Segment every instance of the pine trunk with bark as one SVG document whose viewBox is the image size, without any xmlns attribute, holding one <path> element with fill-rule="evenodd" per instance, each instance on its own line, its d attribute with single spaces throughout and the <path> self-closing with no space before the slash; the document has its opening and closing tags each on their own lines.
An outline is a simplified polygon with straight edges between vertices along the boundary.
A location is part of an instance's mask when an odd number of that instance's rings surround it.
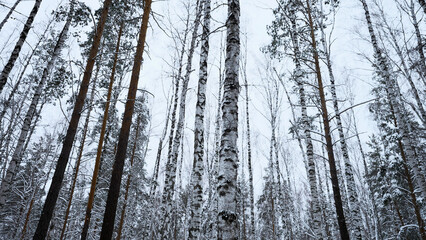
<svg viewBox="0 0 426 240">
<path fill-rule="evenodd" d="M 53 211 L 57 201 L 64 176 L 65 171 L 69 158 L 74 140 L 85 101 L 93 69 L 101 39 L 105 23 L 107 19 L 109 7 L 110 7 L 112 0 L 105 0 L 98 24 L 96 32 L 88 58 L 84 74 L 76 100 L 70 121 L 63 143 L 62 149 L 57 163 L 51 185 L 49 189 L 37 227 L 33 239 L 41 240 L 46 238 L 49 225 L 53 215 Z"/>
<path fill-rule="evenodd" d="M 301 58 L 301 54 L 299 46 L 299 39 L 296 21 L 296 14 L 293 7 L 290 7 L 290 16 L 289 14 L 292 29 L 291 36 L 293 46 L 295 69 L 293 76 L 295 80 L 299 94 L 299 101 L 301 109 L 302 121 L 301 129 L 303 130 L 306 148 L 307 168 L 307 174 L 311 198 L 312 226 L 315 236 L 321 237 L 322 233 L 321 226 L 321 211 L 318 191 L 317 176 L 314 155 L 313 142 L 310 130 L 311 130 L 307 108 L 306 95 L 303 81 L 304 81 L 303 71 L 300 60 Z"/>
<path fill-rule="evenodd" d="M 347 188 L 349 201 L 349 208 L 350 214 L 349 219 L 351 226 L 352 232 L 354 239 L 362 239 L 362 221 L 361 212 L 355 180 L 354 175 L 354 170 L 351 162 L 350 161 L 348 147 L 340 113 L 333 69 L 328 45 L 327 44 L 326 36 L 324 31 L 322 18 L 320 22 L 321 36 L 321 41 L 323 44 L 323 50 L 325 55 L 328 71 L 330 82 L 330 88 L 332 99 L 336 122 L 339 138 L 340 145 L 344 162 L 345 171 L 344 172 L 344 176 L 347 184 Z"/>
<path fill-rule="evenodd" d="M 115 49 L 113 64 L 108 89 L 106 102 L 103 117 L 102 123 L 98 145 L 97 149 L 97 153 L 95 161 L 95 164 L 92 176 L 91 184 L 87 206 L 85 216 L 83 228 L 81 235 L 81 239 L 83 240 L 87 238 L 87 235 L 91 218 L 91 214 L 95 195 L 97 181 L 101 163 L 101 159 L 104 140 L 105 138 L 106 128 L 108 120 L 110 103 L 111 103 L 111 98 L 115 76 L 118 59 L 119 49 L 120 51 L 120 45 L 122 33 L 124 27 L 124 23 L 121 23 L 119 29 L 117 41 Z"/>
<path fill-rule="evenodd" d="M 151 11 L 152 0 L 146 0 L 144 3 L 144 9 L 137 47 L 136 50 L 129 89 L 122 122 L 122 126 L 120 132 L 117 147 L 108 194 L 100 237 L 102 239 L 111 239 L 113 234 L 116 211 L 123 171 L 124 163 L 126 156 L 128 142 L 130 129 L 136 96 L 139 78 L 146 38 L 149 18 Z"/>
<path fill-rule="evenodd" d="M 321 112 L 323 120 L 324 128 L 324 132 L 328 157 L 334 199 L 337 217 L 339 228 L 340 236 L 342 240 L 350 240 L 349 233 L 347 227 L 343 209 L 338 177 L 335 160 L 333 146 L 330 129 L 330 125 L 324 90 L 321 73 L 318 53 L 318 49 L 316 43 L 316 39 L 314 29 L 314 25 L 311 13 L 311 4 L 310 0 L 306 0 L 306 8 L 308 17 L 310 34 L 314 61 L 316 77 L 318 85 L 319 94 L 320 98 Z"/>
</svg>

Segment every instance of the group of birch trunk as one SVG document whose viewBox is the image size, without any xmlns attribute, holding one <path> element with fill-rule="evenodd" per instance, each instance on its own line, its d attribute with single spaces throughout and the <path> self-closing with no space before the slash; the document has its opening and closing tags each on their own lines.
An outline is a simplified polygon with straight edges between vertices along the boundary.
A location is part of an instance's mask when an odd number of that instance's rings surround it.
<svg viewBox="0 0 426 240">
<path fill-rule="evenodd" d="M 346 92 L 351 78 L 337 69 L 333 53 L 334 29 L 342 3 L 334 0 L 277 0 L 272 11 L 273 20 L 266 28 L 269 44 L 256 50 L 264 59 L 253 74 L 249 36 L 244 38 L 239 0 L 197 0 L 171 4 L 182 8 L 166 13 L 152 11 L 153 0 L 104 0 L 97 11 L 93 11 L 81 0 L 68 0 L 60 3 L 43 26 L 36 25 L 38 13 L 45 1 L 35 0 L 19 34 L 12 34 L 0 51 L 3 63 L 0 82 L 0 238 L 21 239 L 341 239 L 426 239 L 424 218 L 426 193 L 425 107 L 426 71 L 424 37 L 426 5 L 422 0 L 385 0 L 396 9 L 388 11 L 380 0 L 359 0 L 356 4 L 361 37 L 369 50 L 357 53 L 373 70 L 367 81 L 371 87 L 371 99 L 357 101 Z M 156 31 L 172 44 L 163 60 L 169 69 L 164 71 L 169 87 L 165 102 L 161 108 L 160 125 L 152 121 L 151 104 L 158 96 L 140 86 L 159 82 L 144 73 L 144 63 L 165 52 L 150 47 L 157 39 Z M 356 114 L 359 108 L 368 109 L 376 126 L 366 142 L 357 124 L 362 121 Z M 0 23 L 0 32 L 10 31 L 10 25 L 22 0 L 15 0 Z M 62 117 L 56 126 L 48 119 L 54 114 Z M 80 56 L 75 57 L 76 41 L 80 48 Z M 161 128 L 158 135 L 151 134 L 154 127 Z M 146 172 L 146 165 L 153 165 L 152 172 Z"/>
</svg>

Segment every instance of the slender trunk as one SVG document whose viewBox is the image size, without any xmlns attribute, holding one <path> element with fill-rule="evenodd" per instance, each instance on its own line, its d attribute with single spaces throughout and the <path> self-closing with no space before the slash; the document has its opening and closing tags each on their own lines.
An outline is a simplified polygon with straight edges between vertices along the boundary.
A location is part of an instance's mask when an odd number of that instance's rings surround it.
<svg viewBox="0 0 426 240">
<path fill-rule="evenodd" d="M 321 111 L 323 119 L 325 137 L 331 176 L 333 192 L 336 210 L 339 227 L 340 235 L 342 240 L 350 240 L 349 233 L 347 227 L 343 209 L 337 172 L 331 135 L 330 128 L 329 118 L 327 109 L 325 96 L 320 67 L 315 35 L 313 22 L 311 12 L 310 0 L 306 0 L 307 6 L 306 6 L 310 28 L 310 36 L 312 41 L 313 55 L 315 67 L 316 76 L 317 80 L 321 106 Z"/>
<path fill-rule="evenodd" d="M 2 123 L 2 121 L 13 100 L 13 98 L 21 85 L 20 84 L 22 80 L 24 77 L 26 70 L 30 64 L 32 59 L 32 58 L 36 52 L 39 46 L 45 38 L 46 34 L 50 28 L 50 23 L 49 23 L 44 32 L 37 43 L 33 48 L 33 49 L 30 54 L 26 59 L 24 66 L 18 77 L 18 79 L 14 85 L 7 99 L 2 105 L 2 110 L 0 113 L 0 127 Z"/>
<path fill-rule="evenodd" d="M 134 143 L 130 160 L 130 168 L 128 176 L 126 183 L 124 200 L 123 207 L 121 213 L 120 219 L 117 236 L 116 240 L 120 240 L 121 239 L 122 231 L 124 225 L 124 221 L 126 209 L 127 205 L 129 188 L 130 186 L 132 173 L 133 169 L 132 169 L 134 161 L 134 158 L 137 146 L 139 133 L 140 121 L 140 116 L 138 116 L 136 124 L 135 136 Z"/>
<path fill-rule="evenodd" d="M 321 35 L 321 40 L 323 44 L 323 48 L 326 60 L 330 81 L 330 87 L 332 98 L 336 122 L 342 154 L 344 162 L 345 170 L 344 174 L 347 185 L 349 202 L 350 205 L 349 208 L 350 213 L 349 218 L 351 225 L 353 236 L 356 239 L 362 239 L 362 220 L 361 213 L 355 181 L 354 175 L 354 171 L 351 161 L 350 163 L 349 153 L 340 113 L 337 94 L 334 75 L 332 67 L 331 59 L 324 30 L 323 26 L 322 19 L 320 23 Z"/>
<path fill-rule="evenodd" d="M 111 100 L 112 90 L 115 78 L 116 69 L 118 58 L 119 51 L 122 32 L 125 23 L 121 23 L 119 30 L 118 37 L 115 49 L 113 64 L 108 89 L 102 124 L 100 134 L 97 150 L 97 152 L 94 169 L 92 175 L 91 186 L 88 200 L 83 228 L 81 235 L 81 240 L 86 239 L 89 227 L 94 198 L 96 187 L 97 180 L 100 167 L 102 151 L 104 142 L 110 104 Z"/>
<path fill-rule="evenodd" d="M 191 179 L 192 190 L 191 209 L 191 215 L 189 231 L 189 239 L 199 239 L 203 238 L 201 234 L 202 213 L 203 193 L 203 188 L 204 158 L 204 121 L 206 98 L 206 87 L 208 76 L 208 63 L 209 45 L 210 23 L 210 12 L 211 8 L 210 4 L 210 0 L 202 0 L 200 4 L 204 7 L 204 17 L 202 37 L 200 59 L 200 64 L 198 88 L 194 128 L 195 126 L 194 141 L 194 156 L 193 169 Z"/>
<path fill-rule="evenodd" d="M 378 211 L 377 209 L 377 205 L 376 198 L 372 190 L 371 189 L 370 185 L 367 180 L 366 183 L 368 194 L 370 198 L 373 209 L 373 216 L 375 228 L 375 235 L 378 240 L 382 240 L 383 239 L 382 232 L 381 228 L 382 229 Z M 356 122 L 355 114 L 352 108 L 352 114 L 354 122 L 354 128 L 360 153 L 363 161 L 364 171 L 365 176 L 369 176 L 369 169 L 367 165 L 366 158 L 362 145 L 359 135 L 359 133 Z"/>
<path fill-rule="evenodd" d="M 160 137 L 157 151 L 155 164 L 152 177 L 150 186 L 150 190 L 149 192 L 151 197 L 154 197 L 158 184 L 158 179 L 160 164 L 162 151 L 163 149 L 163 143 L 166 137 L 167 132 L 169 123 L 169 120 L 172 103 L 172 99 L 170 99 L 170 101 L 168 105 L 166 116 L 166 120 L 164 128 L 161 137 Z"/>
<path fill-rule="evenodd" d="M 0 24 L 0 31 L 1 31 L 3 27 L 10 17 L 11 15 L 14 11 L 17 6 L 21 1 L 22 0 L 16 0 L 13 6 L 12 6 L 7 14 Z"/>
<path fill-rule="evenodd" d="M 412 93 L 417 105 L 417 109 L 420 113 L 421 122 L 422 121 L 424 126 L 426 126 L 426 113 L 421 99 L 410 73 L 409 68 L 405 60 L 403 52 L 398 43 L 398 41 L 392 29 L 389 25 L 385 16 L 383 9 L 379 6 L 380 16 L 381 14 L 382 21 L 388 31 L 395 50 L 401 62 L 402 71 L 411 88 Z M 416 30 L 416 37 L 419 33 L 420 40 L 418 37 L 418 45 L 420 57 L 420 66 L 421 64 L 423 70 L 419 72 L 423 73 L 422 77 L 426 77 L 425 76 L 426 67 L 423 68 L 424 63 L 425 65 L 425 60 L 423 52 L 422 44 L 422 40 L 419 31 L 418 33 L 418 26 Z M 414 21 L 416 19 L 414 14 Z"/>
<path fill-rule="evenodd" d="M 7 195 L 10 192 L 11 184 L 15 175 L 20 164 L 26 139 L 30 130 L 32 120 L 33 120 L 44 86 L 54 65 L 56 60 L 59 56 L 62 49 L 64 45 L 70 25 L 72 17 L 74 10 L 74 6 L 72 2 L 68 15 L 66 22 L 60 34 L 59 35 L 51 57 L 44 70 L 38 85 L 33 96 L 30 106 L 24 118 L 22 129 L 21 129 L 17 144 L 7 170 L 5 178 L 3 178 L 0 189 L 0 208 L 4 207 L 6 203 Z"/>
<path fill-rule="evenodd" d="M 168 160 L 166 167 L 164 189 L 162 199 L 163 204 L 167 205 L 166 207 L 165 220 L 163 223 L 163 230 L 160 232 L 163 234 L 163 238 L 167 238 L 168 231 L 167 229 L 171 222 L 170 216 L 172 216 L 172 201 L 174 193 L 175 184 L 176 178 L 176 172 L 178 159 L 179 149 L 184 129 L 184 125 L 186 105 L 186 99 L 189 81 L 192 70 L 192 60 L 195 48 L 196 41 L 198 34 L 197 34 L 200 23 L 202 10 L 202 1 L 198 0 L 196 2 L 197 11 L 196 9 L 196 17 L 194 21 L 194 28 L 192 34 L 188 55 L 185 75 L 183 81 L 181 94 L 180 98 L 179 115 L 178 123 L 173 141 L 172 151 Z"/>
<path fill-rule="evenodd" d="M 34 237 L 34 239 L 39 239 L 41 240 L 45 238 L 47 233 L 49 224 L 52 217 L 54 208 L 56 204 L 64 177 L 64 173 L 67 165 L 79 122 L 85 101 L 92 72 L 98 51 L 104 27 L 108 14 L 109 7 L 112 1 L 113 0 L 105 0 L 104 4 L 97 27 L 92 46 L 89 55 L 82 82 L 81 83 L 80 88 L 74 107 L 71 118 L 66 135 L 64 139 L 63 146 L 56 167 L 50 188 L 46 198 Z"/>
<path fill-rule="evenodd" d="M 239 70 L 240 38 L 239 33 L 240 25 L 240 5 L 239 0 L 228 0 L 228 18 L 226 22 L 227 33 L 226 42 L 225 78 L 224 83 L 224 91 L 222 111 L 222 120 L 223 126 L 221 140 L 217 190 L 218 194 L 218 238 L 227 240 L 238 239 L 238 221 L 236 201 L 236 197 L 237 191 L 236 187 L 238 170 L 238 150 L 237 146 L 238 130 L 238 112 L 239 82 Z"/>
<path fill-rule="evenodd" d="M 249 234 L 250 239 L 254 239 L 255 237 L 255 218 L 254 209 L 255 205 L 254 198 L 253 173 L 252 160 L 251 139 L 250 125 L 249 104 L 248 82 L 246 74 L 246 71 L 244 71 L 245 96 L 246 100 L 245 103 L 246 113 L 246 117 L 247 139 L 247 152 L 248 156 L 247 160 L 248 162 L 249 182 L 250 214 L 250 222 L 251 226 L 250 231 L 250 236 Z"/>
<path fill-rule="evenodd" d="M 18 58 L 23 45 L 24 45 L 26 39 L 33 22 L 36 15 L 39 9 L 42 0 L 35 0 L 35 1 L 34 5 L 26 22 L 22 31 L 21 31 L 19 39 L 15 46 L 7 63 L 4 67 L 0 76 L 0 93 L 1 93 L 8 80 L 9 75 L 11 72 L 13 68 L 15 63 Z"/>
<path fill-rule="evenodd" d="M 152 0 L 145 0 L 144 5 L 145 3 L 141 27 L 133 65 L 132 74 L 124 113 L 117 148 L 115 159 L 113 166 L 111 179 L 108 194 L 105 210 L 100 238 L 103 239 L 111 239 L 113 231 L 117 205 L 119 194 L 125 158 L 127 149 L 130 127 L 132 122 L 132 118 L 138 83 L 143 54 L 147 32 L 149 16 L 151 11 L 151 6 Z"/>
<path fill-rule="evenodd" d="M 415 1 L 411 0 L 409 8 L 410 8 L 410 17 L 412 18 L 412 22 L 415 32 L 417 42 L 417 46 L 416 48 L 418 52 L 420 57 L 419 64 L 421 67 L 419 73 L 423 79 L 423 81 L 426 81 L 426 60 L 424 52 L 424 41 L 421 34 L 419 27 L 419 22 L 416 15 L 415 10 L 414 2 Z M 425 0 L 419 0 L 420 2 L 426 13 L 426 7 Z"/>
<path fill-rule="evenodd" d="M 404 149 L 405 149 L 407 157 L 407 161 L 414 174 L 414 179 L 423 198 L 426 198 L 426 180 L 418 165 L 421 161 L 416 154 L 412 135 L 413 133 L 411 124 L 407 118 L 407 115 L 403 113 L 403 108 L 398 91 L 399 88 L 395 78 L 392 75 L 389 63 L 381 48 L 379 46 L 374 30 L 366 0 L 360 0 L 363 6 L 371 41 L 375 53 L 374 55 L 377 62 L 376 67 L 378 74 L 382 79 L 380 82 L 387 91 L 389 103 L 394 110 L 394 116 L 398 126 L 396 130 L 401 137 Z"/>
<path fill-rule="evenodd" d="M 82 135 L 82 139 L 80 143 L 79 151 L 76 163 L 75 171 L 72 182 L 70 190 L 70 197 L 69 197 L 67 206 L 64 219 L 63 227 L 62 227 L 60 239 L 64 239 L 64 236 L 67 225 L 70 210 L 74 192 L 79 170 L 80 165 L 83 154 L 87 132 L 89 127 L 90 119 L 91 112 L 93 108 L 94 99 L 96 91 L 96 84 L 97 76 L 95 76 L 95 77 L 92 84 L 93 84 L 90 97 L 89 104 L 90 104 L 87 113 L 83 129 Z M 98 72 L 99 71 L 99 67 L 98 66 L 97 71 Z"/>
<path fill-rule="evenodd" d="M 312 225 L 313 231 L 316 237 L 321 237 L 322 233 L 321 228 L 321 213 L 319 197 L 317 184 L 316 169 L 315 165 L 313 143 L 310 130 L 311 128 L 307 111 L 306 95 L 303 83 L 303 72 L 300 61 L 301 55 L 299 47 L 299 38 L 297 30 L 296 19 L 296 14 L 292 8 L 290 8 L 290 19 L 292 27 L 291 36 L 292 40 L 294 55 L 294 62 L 296 67 L 294 73 L 294 78 L 296 82 L 299 94 L 299 100 L 301 108 L 302 122 L 302 129 L 304 133 L 305 142 L 306 146 L 307 166 L 307 174 L 311 196 L 312 220 Z"/>
</svg>

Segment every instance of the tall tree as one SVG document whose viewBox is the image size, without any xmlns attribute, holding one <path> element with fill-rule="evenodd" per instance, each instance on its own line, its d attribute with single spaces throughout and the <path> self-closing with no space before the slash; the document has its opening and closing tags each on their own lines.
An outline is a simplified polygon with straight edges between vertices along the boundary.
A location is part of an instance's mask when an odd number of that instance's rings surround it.
<svg viewBox="0 0 426 240">
<path fill-rule="evenodd" d="M 49 224 L 53 214 L 53 211 L 57 201 L 64 176 L 65 171 L 73 144 L 81 114 L 85 101 L 92 72 L 98 51 L 105 23 L 107 19 L 109 8 L 112 0 L 105 0 L 100 18 L 97 25 L 97 29 L 93 41 L 88 58 L 84 74 L 76 100 L 70 121 L 66 135 L 64 139 L 62 149 L 55 170 L 51 185 L 48 192 L 36 231 L 34 235 L 34 239 L 45 239 L 48 229 Z"/>
<path fill-rule="evenodd" d="M 228 0 L 228 17 L 226 23 L 227 32 L 226 43 L 226 49 L 225 72 L 223 100 L 222 113 L 222 121 L 223 125 L 222 129 L 218 171 L 218 183 L 217 187 L 218 195 L 218 238 L 227 240 L 238 239 L 239 232 L 238 228 L 237 205 L 237 198 L 236 200 L 237 191 L 238 155 L 237 141 L 238 135 L 238 112 L 239 82 L 239 67 L 240 45 L 240 5 L 239 0 Z"/>
<path fill-rule="evenodd" d="M 0 208 L 2 208 L 6 202 L 7 195 L 10 191 L 11 181 L 12 183 L 16 171 L 20 164 L 25 144 L 30 128 L 31 123 L 34 117 L 36 112 L 37 106 L 41 97 L 44 86 L 55 64 L 56 59 L 58 58 L 66 40 L 68 31 L 73 17 L 75 1 L 71 1 L 69 10 L 66 22 L 59 35 L 56 43 L 53 50 L 52 55 L 47 64 L 43 72 L 32 98 L 31 103 L 24 118 L 23 124 L 19 136 L 18 141 L 16 146 L 11 160 L 8 167 L 5 178 L 3 178 L 0 188 Z"/>
<path fill-rule="evenodd" d="M 210 23 L 210 14 L 211 8 L 210 0 L 204 0 L 200 2 L 204 9 L 203 30 L 201 38 L 200 68 L 199 75 L 198 90 L 195 117 L 194 148 L 194 159 L 191 180 L 191 184 L 193 189 L 191 201 L 191 214 L 189 232 L 189 239 L 197 239 L 202 238 L 201 231 L 203 195 L 203 187 L 204 159 L 205 151 L 204 142 L 204 116 L 206 100 L 206 86 L 208 75 L 208 63 L 209 45 Z"/>
<path fill-rule="evenodd" d="M 129 89 L 123 117 L 122 125 L 117 146 L 117 150 L 113 167 L 112 173 L 105 211 L 100 238 L 103 239 L 111 239 L 113 231 L 117 205 L 119 195 L 124 163 L 126 155 L 130 129 L 134 107 L 142 60 L 148 26 L 148 22 L 151 9 L 152 0 L 146 0 L 145 3 L 144 9 L 137 47 L 136 50 Z"/>
</svg>

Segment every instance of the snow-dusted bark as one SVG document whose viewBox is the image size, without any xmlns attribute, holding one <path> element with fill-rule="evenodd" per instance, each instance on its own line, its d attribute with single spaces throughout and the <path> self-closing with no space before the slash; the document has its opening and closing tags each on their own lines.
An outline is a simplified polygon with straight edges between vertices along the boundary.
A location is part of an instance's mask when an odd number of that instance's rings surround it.
<svg viewBox="0 0 426 240">
<path fill-rule="evenodd" d="M 421 34 L 419 26 L 419 22 L 417 18 L 414 2 L 415 1 L 411 0 L 409 4 L 409 8 L 411 20 L 411 22 L 413 25 L 415 32 L 417 43 L 416 51 L 417 50 L 418 51 L 420 59 L 419 61 L 420 69 L 419 73 L 421 76 L 424 83 L 426 84 L 426 60 L 424 52 L 424 40 Z M 424 9 L 426 14 L 426 7 L 425 0 L 418 0 L 422 2 L 422 6 Z"/>
<path fill-rule="evenodd" d="M 415 109 L 419 114 L 424 126 L 426 126 L 426 114 L 420 95 L 414 82 L 403 52 L 401 47 L 398 42 L 395 32 L 388 23 L 383 9 L 380 5 L 378 8 L 379 10 L 382 22 L 388 33 L 393 47 L 400 60 L 400 65 L 399 67 L 402 71 L 404 77 L 405 77 L 411 88 L 411 92 L 417 105 Z M 426 71 L 426 67 L 423 67 L 425 63 L 422 47 L 417 47 L 419 50 L 420 59 L 419 63 L 421 70 L 422 77 L 426 76 L 424 71 Z M 416 37 L 418 32 L 419 36 L 421 34 L 418 30 L 418 25 L 416 22 L 412 24 L 417 26 L 416 31 Z M 419 46 L 422 46 L 422 41 L 421 36 L 418 40 Z M 416 20 L 415 14 L 412 20 Z"/>
<path fill-rule="evenodd" d="M 36 112 L 39 101 L 46 82 L 57 59 L 64 45 L 71 22 L 74 11 L 74 2 L 71 2 L 70 8 L 65 25 L 64 26 L 59 35 L 51 57 L 43 71 L 41 78 L 35 91 L 31 102 L 29 107 L 26 113 L 16 146 L 7 170 L 5 178 L 3 178 L 0 188 L 0 208 L 2 208 L 6 202 L 7 196 L 11 189 L 11 184 L 21 161 L 23 150 L 25 143 L 27 137 L 31 126 L 32 121 Z"/>
<path fill-rule="evenodd" d="M 340 236 L 342 240 L 349 240 L 349 235 L 343 210 L 342 201 L 337 173 L 332 140 L 331 135 L 330 122 L 326 102 L 323 82 L 322 79 L 317 46 L 315 34 L 314 23 L 312 18 L 311 9 L 311 0 L 306 0 L 306 11 L 308 19 L 310 36 L 313 57 L 315 69 L 316 78 L 318 85 L 318 91 L 320 99 L 321 113 L 323 120 L 324 132 L 327 150 L 328 160 L 330 168 L 330 172 L 334 199 L 337 217 L 339 228 Z"/>
<path fill-rule="evenodd" d="M 332 99 L 336 122 L 339 138 L 340 145 L 344 162 L 344 175 L 347 185 L 347 192 L 348 192 L 350 216 L 349 215 L 350 227 L 352 230 L 352 234 L 355 239 L 362 239 L 362 220 L 357 190 L 354 175 L 354 170 L 351 162 L 350 161 L 348 147 L 344 131 L 341 117 L 339 109 L 338 99 L 336 90 L 335 79 L 333 71 L 329 48 L 324 30 L 322 18 L 319 23 L 321 32 L 321 41 L 323 45 L 323 49 L 326 60 L 330 82 L 330 88 Z"/>
<path fill-rule="evenodd" d="M 14 11 L 17 6 L 21 1 L 22 0 L 16 0 L 13 6 L 11 7 L 10 7 L 9 11 L 5 17 L 0 24 L 0 31 L 1 31 L 5 23 L 7 22 L 11 15 Z"/>
<path fill-rule="evenodd" d="M 1 73 L 0 78 L 0 93 L 1 93 L 3 89 L 14 66 L 16 61 L 18 58 L 23 45 L 24 45 L 26 39 L 33 22 L 41 4 L 42 0 L 36 0 L 32 9 L 29 16 L 28 17 L 23 29 L 20 34 L 20 36 L 15 46 L 7 63 L 4 67 Z"/>
<path fill-rule="evenodd" d="M 201 0 L 201 4 L 204 8 L 203 30 L 201 38 L 200 68 L 199 73 L 198 91 L 195 116 L 195 122 L 194 126 L 195 130 L 194 135 L 194 156 L 193 169 L 191 179 L 192 194 L 191 205 L 191 216 L 189 230 L 189 239 L 201 239 L 202 206 L 203 204 L 203 185 L 204 161 L 204 116 L 206 100 L 206 86 L 208 75 L 208 64 L 209 44 L 210 22 L 210 11 L 211 7 L 210 0 Z"/>
<path fill-rule="evenodd" d="M 163 204 L 167 204 L 165 220 L 163 228 L 166 230 L 162 230 L 162 234 L 166 234 L 169 233 L 167 229 L 170 225 L 171 221 L 172 201 L 173 197 L 176 178 L 176 174 L 179 150 L 184 129 L 184 125 L 186 105 L 186 100 L 188 85 L 190 79 L 190 75 L 192 71 L 192 60 L 195 49 L 196 41 L 198 34 L 197 34 L 200 23 L 202 12 L 202 2 L 198 0 L 197 5 L 196 16 L 194 22 L 194 26 L 191 38 L 188 55 L 185 75 L 183 79 L 182 89 L 180 97 L 179 115 L 178 122 L 175 134 L 173 141 L 172 151 L 170 157 L 166 166 L 165 179 L 165 184 L 162 199 Z M 163 235 L 164 239 L 167 235 Z"/>
<path fill-rule="evenodd" d="M 369 9 L 366 0 L 360 0 L 363 6 L 363 7 L 372 45 L 373 45 L 374 55 L 376 62 L 375 66 L 378 74 L 382 79 L 380 82 L 385 88 L 387 92 L 388 98 L 391 108 L 393 108 L 396 124 L 397 124 L 396 129 L 401 138 L 403 148 L 406 153 L 407 161 L 414 174 L 414 178 L 417 186 L 423 198 L 426 199 L 426 183 L 425 178 L 418 164 L 422 162 L 421 156 L 416 155 L 415 144 L 412 138 L 412 127 L 406 116 L 403 112 L 403 106 L 400 97 L 398 84 L 394 76 L 392 76 L 389 62 L 379 45 L 376 35 L 373 28 L 373 24 L 370 15 Z"/>
<path fill-rule="evenodd" d="M 302 125 L 300 128 L 303 130 L 306 147 L 307 165 L 307 174 L 311 196 L 311 204 L 313 231 L 316 237 L 321 237 L 321 212 L 319 199 L 318 192 L 316 172 L 314 156 L 313 143 L 310 131 L 310 125 L 307 110 L 306 95 L 303 82 L 304 80 L 303 71 L 301 65 L 301 54 L 299 46 L 299 39 L 297 26 L 296 21 L 295 6 L 290 6 L 289 15 L 292 29 L 291 34 L 294 56 L 293 60 L 295 64 L 295 69 L 293 75 L 293 77 L 296 82 L 297 87 L 299 94 L 299 101 L 301 109 L 302 121 Z"/>
<path fill-rule="evenodd" d="M 226 22 L 227 31 L 224 90 L 222 112 L 222 122 L 223 126 L 221 140 L 220 154 L 218 174 L 218 184 L 217 188 L 218 194 L 218 238 L 229 240 L 238 238 L 238 232 L 237 201 L 236 197 L 237 193 L 238 155 L 237 141 L 238 135 L 238 112 L 239 82 L 239 72 L 240 40 L 239 31 L 240 5 L 239 0 L 228 0 L 228 18 Z"/>
</svg>

